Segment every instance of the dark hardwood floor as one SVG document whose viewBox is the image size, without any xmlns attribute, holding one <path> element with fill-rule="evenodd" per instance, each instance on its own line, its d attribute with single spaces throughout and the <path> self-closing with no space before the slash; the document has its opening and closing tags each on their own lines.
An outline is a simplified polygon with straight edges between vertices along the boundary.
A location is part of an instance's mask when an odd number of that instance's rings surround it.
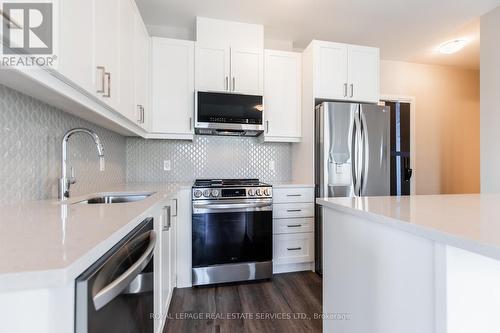
<svg viewBox="0 0 500 333">
<path fill-rule="evenodd" d="M 274 275 L 273 279 L 269 281 L 220 285 L 213 287 L 203 287 L 175 289 L 170 307 L 169 316 L 163 333 L 200 332 L 234 333 L 241 332 L 322 332 L 322 321 L 314 315 L 322 313 L 322 279 L 313 272 L 300 272 Z"/>
</svg>

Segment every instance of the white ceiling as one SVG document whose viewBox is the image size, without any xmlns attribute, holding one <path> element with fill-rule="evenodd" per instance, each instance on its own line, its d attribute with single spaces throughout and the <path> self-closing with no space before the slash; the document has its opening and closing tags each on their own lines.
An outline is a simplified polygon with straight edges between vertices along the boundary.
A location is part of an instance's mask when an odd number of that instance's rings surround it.
<svg viewBox="0 0 500 333">
<path fill-rule="evenodd" d="M 294 48 L 303 48 L 313 39 L 319 39 L 381 47 L 381 57 L 385 59 L 459 66 L 479 69 L 479 16 L 500 5 L 500 0 L 261 0 L 136 0 L 146 23 L 153 34 L 174 37 L 194 38 L 195 17 L 200 16 L 244 22 L 263 24 L 265 28 L 265 38 L 269 40 L 281 40 L 292 41 Z M 458 37 L 468 37 L 472 42 L 457 54 L 444 56 L 438 53 L 436 48 L 441 42 Z"/>
</svg>

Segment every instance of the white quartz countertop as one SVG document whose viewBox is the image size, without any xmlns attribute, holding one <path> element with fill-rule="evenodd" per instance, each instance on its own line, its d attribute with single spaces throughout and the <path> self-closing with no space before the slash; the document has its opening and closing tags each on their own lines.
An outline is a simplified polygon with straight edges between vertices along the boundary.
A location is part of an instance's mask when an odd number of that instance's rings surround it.
<svg viewBox="0 0 500 333">
<path fill-rule="evenodd" d="M 0 205 L 0 291 L 30 288 L 43 288 L 63 285 L 73 280 L 146 218 L 150 217 L 153 210 L 174 196 L 183 184 L 126 184 L 114 186 L 101 193 L 128 192 L 134 193 L 145 192 L 156 192 L 142 201 L 128 203 L 110 204 L 70 204 L 91 196 L 97 193 L 68 199 L 68 205 L 56 200 L 34 201 L 11 205 Z"/>
<path fill-rule="evenodd" d="M 317 203 L 325 207 L 346 213 L 355 215 L 432 240 L 500 260 L 500 194 L 473 194 L 469 195 L 423 195 L 403 197 L 367 197 L 345 198 L 317 198 Z M 326 221 L 323 223 L 334 223 L 334 221 Z"/>
<path fill-rule="evenodd" d="M 271 185 L 275 188 L 313 188 L 316 186 L 313 184 L 302 183 L 286 182 L 277 182 L 275 183 L 271 183 Z"/>
</svg>

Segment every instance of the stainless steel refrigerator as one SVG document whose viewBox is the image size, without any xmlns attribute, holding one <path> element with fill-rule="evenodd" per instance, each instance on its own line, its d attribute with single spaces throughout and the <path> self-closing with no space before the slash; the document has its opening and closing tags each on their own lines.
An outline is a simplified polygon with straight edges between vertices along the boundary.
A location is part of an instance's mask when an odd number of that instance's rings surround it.
<svg viewBox="0 0 500 333">
<path fill-rule="evenodd" d="M 390 111 L 389 107 L 384 107 L 375 105 L 343 102 L 324 102 L 316 107 L 315 114 L 315 173 L 316 197 L 341 197 L 390 195 Z M 316 205 L 315 240 L 316 273 L 322 274 L 322 230 L 323 218 L 321 206 Z"/>
</svg>

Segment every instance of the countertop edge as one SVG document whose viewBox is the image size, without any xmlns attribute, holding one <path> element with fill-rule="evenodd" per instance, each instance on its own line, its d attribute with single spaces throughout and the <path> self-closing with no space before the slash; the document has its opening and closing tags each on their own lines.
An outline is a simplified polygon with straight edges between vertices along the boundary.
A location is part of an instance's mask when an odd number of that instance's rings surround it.
<svg viewBox="0 0 500 333">
<path fill-rule="evenodd" d="M 271 184 L 273 188 L 314 188 L 315 186 L 314 184 L 300 183 L 288 183 L 284 182 L 286 183 L 281 183 Z"/>
<path fill-rule="evenodd" d="M 382 215 L 370 212 L 364 211 L 328 201 L 321 198 L 317 198 L 316 203 L 327 208 L 359 217 L 365 218 L 371 221 L 406 232 L 410 233 L 414 235 L 440 243 L 458 248 L 495 259 L 500 261 L 500 249 L 491 245 L 481 243 L 475 240 L 468 239 L 455 235 L 419 225 L 409 223 L 405 221 Z"/>
</svg>

